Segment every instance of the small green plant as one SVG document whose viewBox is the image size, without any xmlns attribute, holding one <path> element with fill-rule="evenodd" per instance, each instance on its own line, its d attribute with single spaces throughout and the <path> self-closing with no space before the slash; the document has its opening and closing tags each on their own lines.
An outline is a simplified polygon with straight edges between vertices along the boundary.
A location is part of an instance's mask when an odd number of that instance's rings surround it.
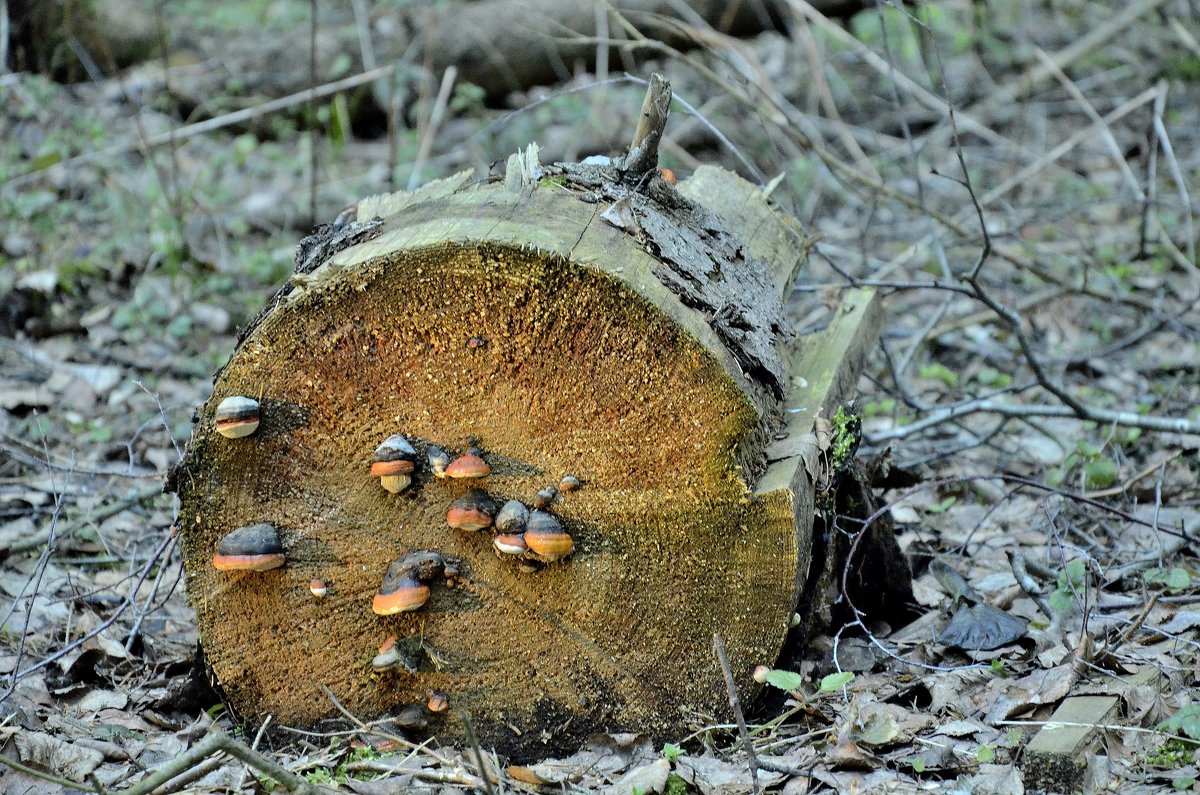
<svg viewBox="0 0 1200 795">
<path fill-rule="evenodd" d="M 941 363 L 930 363 L 921 367 L 918 373 L 919 377 L 923 379 L 936 380 L 940 381 L 948 388 L 953 389 L 957 387 L 959 383 L 959 375 Z"/>
<path fill-rule="evenodd" d="M 932 514 L 939 514 L 943 513 L 957 502 L 957 497 L 952 495 L 945 498 L 936 503 L 930 505 L 925 508 L 925 512 Z"/>
<path fill-rule="evenodd" d="M 676 763 L 680 757 L 684 755 L 685 751 L 679 746 L 671 743 L 664 743 L 662 751 L 662 757 L 672 764 Z"/>
<path fill-rule="evenodd" d="M 316 768 L 303 774 L 303 777 L 309 782 L 316 785 L 335 785 L 342 782 L 336 781 L 334 776 L 328 768 Z"/>
<path fill-rule="evenodd" d="M 1082 474 L 1085 487 L 1089 489 L 1101 489 L 1110 487 L 1115 483 L 1119 475 L 1119 468 L 1113 460 L 1104 455 L 1102 447 L 1081 439 L 1076 444 L 1076 449 L 1069 454 L 1061 465 L 1050 469 L 1046 475 L 1047 485 L 1054 487 L 1062 485 L 1070 473 L 1077 472 Z"/>
<path fill-rule="evenodd" d="M 1182 767 L 1191 763 L 1197 744 L 1174 738 L 1168 740 L 1162 745 L 1146 756 L 1145 761 L 1147 765 L 1162 769 L 1174 769 Z"/>
<path fill-rule="evenodd" d="M 831 448 L 831 460 L 834 471 L 841 471 L 845 469 L 856 448 L 860 438 L 860 429 L 861 425 L 857 415 L 847 412 L 844 407 L 839 406 L 832 420 L 833 432 L 833 438 Z"/>
<path fill-rule="evenodd" d="M 761 681 L 779 689 L 787 691 L 792 691 L 799 690 L 803 683 L 803 678 L 800 674 L 791 671 L 771 669 L 763 674 Z"/>
<path fill-rule="evenodd" d="M 1200 704 L 1191 704 L 1182 708 L 1174 715 L 1161 722 L 1157 728 L 1161 731 L 1183 736 L 1193 740 L 1200 740 Z"/>
<path fill-rule="evenodd" d="M 983 367 L 974 375 L 974 380 L 981 385 L 989 388 L 1000 389 L 1010 386 L 1012 382 L 1012 376 L 1009 374 L 991 367 Z"/>
<path fill-rule="evenodd" d="M 839 691 L 850 683 L 855 677 L 854 672 L 837 672 L 839 673 L 830 674 L 822 678 L 818 690 L 819 693 L 827 693 Z"/>
<path fill-rule="evenodd" d="M 686 795 L 690 790 L 688 784 L 682 777 L 675 773 L 672 773 L 668 776 L 664 790 L 664 795 Z"/>
<path fill-rule="evenodd" d="M 1086 584 L 1086 561 L 1082 558 L 1075 558 L 1067 563 L 1066 567 L 1059 572 L 1056 590 L 1050 594 L 1048 602 L 1055 611 L 1064 612 L 1071 610 L 1075 604 L 1076 594 L 1083 590 Z"/>
<path fill-rule="evenodd" d="M 892 398 L 866 402 L 862 408 L 863 414 L 869 418 L 891 414 L 896 409 L 897 401 Z"/>
<path fill-rule="evenodd" d="M 449 103 L 449 108 L 452 114 L 460 116 L 480 117 L 486 112 L 486 90 L 480 86 L 467 81 L 460 81 L 455 84 L 452 96 Z"/>
<path fill-rule="evenodd" d="M 1158 568 L 1153 568 L 1146 571 L 1143 576 L 1145 583 L 1152 587 L 1166 589 L 1171 595 L 1177 595 L 1189 589 L 1192 584 L 1192 576 L 1188 570 L 1180 567 L 1173 567 L 1168 569 Z"/>
<path fill-rule="evenodd" d="M 996 754 L 994 746 L 985 742 L 977 748 L 976 755 L 976 760 L 982 764 L 991 764 L 995 762 Z"/>
</svg>

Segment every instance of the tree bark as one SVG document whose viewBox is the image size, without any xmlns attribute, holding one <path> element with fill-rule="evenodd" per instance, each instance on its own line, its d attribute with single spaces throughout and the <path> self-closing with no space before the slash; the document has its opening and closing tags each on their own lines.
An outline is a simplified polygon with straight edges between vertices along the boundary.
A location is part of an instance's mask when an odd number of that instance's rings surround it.
<svg viewBox="0 0 1200 795">
<path fill-rule="evenodd" d="M 866 352 L 878 336 L 879 312 L 871 292 L 851 293 L 827 332 L 797 345 L 786 330 L 782 305 L 809 247 L 797 223 L 779 212 L 757 187 L 719 169 L 705 167 L 675 189 L 653 175 L 630 189 L 615 170 L 564 164 L 542 167 L 530 151 L 509 159 L 509 178 L 473 184 L 465 173 L 414 192 L 364 199 L 354 220 L 302 245 L 297 274 L 245 333 L 199 416 L 187 454 L 168 486 L 179 493 L 188 590 L 211 668 L 240 715 L 309 726 L 338 713 L 321 686 L 362 719 L 413 708 L 432 690 L 447 694 L 452 710 L 427 716 L 439 737 L 463 737 L 458 707 L 469 713 L 482 743 L 519 758 L 571 749 L 595 731 L 637 730 L 667 738 L 724 714 L 728 699 L 710 639 L 720 633 L 744 699 L 756 693 L 752 669 L 776 661 L 810 571 L 814 493 L 829 467 L 813 421 L 847 400 Z M 570 474 L 583 483 L 548 508 L 574 537 L 575 551 L 564 561 L 529 566 L 493 552 L 490 533 L 449 529 L 446 509 L 471 486 L 434 477 L 420 455 L 411 488 L 392 495 L 368 474 L 374 449 L 399 432 L 420 451 L 478 444 L 493 472 L 475 484 L 497 501 L 533 501 L 536 492 Z M 390 561 L 415 550 L 438 551 L 457 574 L 431 583 L 429 602 L 417 611 L 379 617 L 370 607 Z M 263 522 L 277 526 L 288 563 L 266 572 L 218 572 L 210 561 L 221 537 L 238 527 Z M 251 437 L 226 439 L 213 428 L 215 406 L 231 394 L 261 399 L 261 426 Z M 416 672 L 376 673 L 370 661 L 389 635 L 406 644 Z M 323 599 L 309 592 L 314 578 L 329 585 Z"/>
</svg>

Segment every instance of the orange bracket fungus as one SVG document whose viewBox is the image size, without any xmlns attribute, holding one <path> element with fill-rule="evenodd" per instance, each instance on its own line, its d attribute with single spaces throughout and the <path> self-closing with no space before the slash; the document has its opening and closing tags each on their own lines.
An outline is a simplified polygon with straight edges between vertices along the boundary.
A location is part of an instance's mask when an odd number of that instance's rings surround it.
<svg viewBox="0 0 1200 795">
<path fill-rule="evenodd" d="M 455 459 L 446 467 L 445 472 L 447 477 L 458 479 L 470 479 L 487 477 L 491 472 L 491 468 L 482 457 L 481 452 L 478 447 L 469 447 L 465 454 Z"/>
<path fill-rule="evenodd" d="M 218 544 L 217 550 L 212 559 L 212 563 L 215 568 L 222 571 L 239 570 L 264 571 L 277 568 L 284 565 L 286 558 L 276 528 L 267 522 L 239 528 L 225 535 Z"/>
<path fill-rule="evenodd" d="M 547 560 L 555 561 L 570 555 L 574 548 L 573 538 L 562 526 L 558 519 L 551 514 L 542 510 L 533 510 L 530 515 L 524 537 L 530 551 Z"/>
<path fill-rule="evenodd" d="M 382 616 L 417 610 L 428 601 L 430 594 L 429 582 L 443 575 L 446 566 L 444 557 L 435 552 L 413 552 L 399 558 L 390 564 L 384 576 L 379 590 L 372 602 L 372 612 Z"/>
<path fill-rule="evenodd" d="M 492 526 L 497 512 L 497 507 L 495 503 L 484 491 L 475 489 L 456 499 L 452 502 L 448 511 L 446 521 L 451 528 L 472 531 L 480 530 Z"/>
<path fill-rule="evenodd" d="M 517 532 L 515 533 L 503 533 L 496 535 L 493 539 L 493 545 L 497 552 L 506 555 L 524 555 L 530 550 L 524 538 L 524 533 Z"/>
</svg>

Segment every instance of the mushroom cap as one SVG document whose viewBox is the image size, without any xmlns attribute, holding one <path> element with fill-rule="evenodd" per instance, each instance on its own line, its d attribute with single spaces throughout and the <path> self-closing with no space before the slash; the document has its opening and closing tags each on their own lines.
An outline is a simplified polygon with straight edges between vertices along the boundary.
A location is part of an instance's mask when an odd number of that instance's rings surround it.
<svg viewBox="0 0 1200 795">
<path fill-rule="evenodd" d="M 444 693 L 433 690 L 427 690 L 428 699 L 426 707 L 431 713 L 439 713 L 445 711 L 449 706 L 448 696 Z"/>
<path fill-rule="evenodd" d="M 510 555 L 522 555 L 529 551 L 529 547 L 524 537 L 524 533 L 503 533 L 494 537 L 493 542 L 494 547 L 499 553 Z"/>
<path fill-rule="evenodd" d="M 383 671 L 402 668 L 410 673 L 416 673 L 415 662 L 407 656 L 398 641 L 397 636 L 393 635 L 386 640 L 379 648 L 377 655 L 372 660 L 372 667 L 377 671 Z"/>
<path fill-rule="evenodd" d="M 428 601 L 430 594 L 429 586 L 410 574 L 390 583 L 386 576 L 380 590 L 372 600 L 372 612 L 382 616 L 414 611 L 420 608 Z"/>
<path fill-rule="evenodd" d="M 214 413 L 214 426 L 218 433 L 228 438 L 239 438 L 247 436 L 253 433 L 259 425 L 260 419 L 260 403 L 254 399 L 242 396 L 230 396 L 222 400 L 218 405 Z"/>
<path fill-rule="evenodd" d="M 451 459 L 448 453 L 436 445 L 429 445 L 427 452 L 427 456 L 430 467 L 435 477 L 442 478 L 446 477 L 446 470 L 451 461 Z"/>
<path fill-rule="evenodd" d="M 373 462 L 370 468 L 370 473 L 372 477 L 379 477 L 410 474 L 415 470 L 415 465 L 413 461 L 405 459 L 394 459 L 390 460 L 377 460 Z"/>
<path fill-rule="evenodd" d="M 328 591 L 327 583 L 323 580 L 319 579 L 312 579 L 310 583 L 310 592 L 317 597 L 323 597 L 327 595 Z"/>
<path fill-rule="evenodd" d="M 397 559 L 390 564 L 385 580 L 389 577 L 396 579 L 408 574 L 423 582 L 427 582 L 444 574 L 451 567 L 440 553 L 429 551 L 413 551 Z"/>
<path fill-rule="evenodd" d="M 264 571 L 280 567 L 285 563 L 286 557 L 275 527 L 267 522 L 238 528 L 225 535 L 219 542 L 212 561 L 215 568 L 222 571 L 235 570 L 245 570 Z"/>
<path fill-rule="evenodd" d="M 535 496 L 533 503 L 536 508 L 545 508 L 551 504 L 558 495 L 557 489 L 553 486 L 548 486 L 538 492 Z"/>
<path fill-rule="evenodd" d="M 517 500 L 508 500 L 500 509 L 495 518 L 495 529 L 502 533 L 519 533 L 524 531 L 529 516 L 529 512 L 525 505 Z"/>
<path fill-rule="evenodd" d="M 554 516 L 541 510 L 534 510 L 530 515 L 525 535 L 525 541 L 531 551 L 549 560 L 557 560 L 565 557 L 573 552 L 574 546 L 573 539 Z"/>
<path fill-rule="evenodd" d="M 374 457 L 374 462 L 384 462 L 402 460 L 412 461 L 416 455 L 416 451 L 404 436 L 399 434 L 394 434 L 383 441 L 375 450 Z"/>
<path fill-rule="evenodd" d="M 485 477 L 491 473 L 490 467 L 479 454 L 470 451 L 450 462 L 444 471 L 447 477 L 459 479 L 480 478 Z"/>
<path fill-rule="evenodd" d="M 415 551 L 399 557 L 390 564 L 382 580 L 378 594 L 373 599 L 372 608 L 375 613 L 381 615 L 390 615 L 401 612 L 415 611 L 425 604 L 430 594 L 428 581 L 443 574 L 446 560 L 439 553 L 426 551 Z"/>
<path fill-rule="evenodd" d="M 451 528 L 475 531 L 492 526 L 498 509 L 494 501 L 483 491 L 477 489 L 469 492 L 453 501 L 447 513 L 447 523 Z"/>
</svg>

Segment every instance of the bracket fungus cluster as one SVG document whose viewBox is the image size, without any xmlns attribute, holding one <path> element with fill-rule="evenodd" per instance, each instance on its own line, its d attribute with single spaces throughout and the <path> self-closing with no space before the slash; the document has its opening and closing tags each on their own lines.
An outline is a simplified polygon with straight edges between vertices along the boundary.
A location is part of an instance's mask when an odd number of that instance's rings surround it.
<svg viewBox="0 0 1200 795">
<path fill-rule="evenodd" d="M 497 509 L 496 502 L 484 490 L 474 489 L 453 501 L 447 514 L 447 524 L 452 528 L 470 531 L 493 529 L 493 548 L 503 556 L 515 556 L 543 562 L 560 561 L 572 554 L 575 547 L 573 537 L 564 528 L 560 520 L 546 510 L 557 495 L 557 490 L 552 486 L 541 490 L 535 495 L 533 511 L 517 499 L 509 500 Z"/>
</svg>

